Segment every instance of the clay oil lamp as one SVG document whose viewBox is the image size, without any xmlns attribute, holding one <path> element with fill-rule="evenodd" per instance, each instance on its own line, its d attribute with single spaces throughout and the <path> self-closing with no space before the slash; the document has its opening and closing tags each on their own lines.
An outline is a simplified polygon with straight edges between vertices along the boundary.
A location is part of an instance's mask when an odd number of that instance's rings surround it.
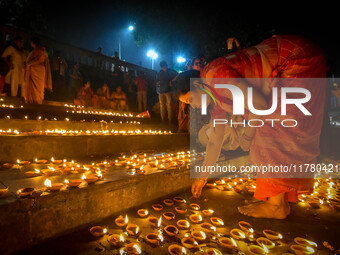
<svg viewBox="0 0 340 255">
<path fill-rule="evenodd" d="M 206 232 L 200 231 L 193 231 L 192 230 L 191 235 L 197 242 L 201 242 L 205 241 L 207 237 L 205 233 Z"/>
<path fill-rule="evenodd" d="M 315 252 L 316 251 L 312 248 L 308 246 L 296 245 L 298 244 L 294 245 L 296 244 L 290 246 L 290 248 L 294 251 L 296 255 L 305 255 L 314 254 Z"/>
<path fill-rule="evenodd" d="M 242 240 L 246 238 L 246 236 L 244 232 L 242 230 L 238 229 L 233 229 L 230 231 L 230 235 L 235 239 L 238 240 Z"/>
<path fill-rule="evenodd" d="M 262 247 L 265 246 L 268 250 L 273 248 L 275 247 L 275 243 L 268 239 L 264 237 L 260 237 L 256 239 L 256 241 L 258 244 L 258 245 Z"/>
<path fill-rule="evenodd" d="M 149 166 L 152 168 L 156 168 L 158 164 L 158 163 L 157 159 L 156 161 L 152 162 L 154 161 L 149 162 Z"/>
<path fill-rule="evenodd" d="M 98 179 L 99 180 L 103 178 L 103 176 L 101 170 L 99 170 L 95 172 L 95 175 Z"/>
<path fill-rule="evenodd" d="M 140 245 L 137 243 L 130 243 L 125 246 L 125 250 L 128 254 L 137 255 L 142 254 L 142 250 Z"/>
<path fill-rule="evenodd" d="M 263 230 L 263 234 L 270 240 L 275 241 L 283 238 L 283 236 L 279 233 L 275 231 L 271 230 Z"/>
<path fill-rule="evenodd" d="M 87 168 L 82 167 L 76 167 L 76 169 L 75 169 L 77 173 L 83 173 L 88 170 L 85 169 Z"/>
<path fill-rule="evenodd" d="M 118 163 L 118 160 L 114 160 L 116 161 L 110 161 L 108 164 L 113 167 L 114 166 Z"/>
<path fill-rule="evenodd" d="M 263 248 L 257 245 L 250 245 L 248 248 L 249 253 L 252 255 L 264 255 L 268 253 L 268 250 L 266 250 L 265 245 Z"/>
<path fill-rule="evenodd" d="M 197 214 L 193 214 L 189 216 L 190 221 L 197 224 L 198 223 L 202 222 L 202 220 L 203 220 L 201 215 Z"/>
<path fill-rule="evenodd" d="M 171 212 L 165 212 L 164 214 L 163 212 L 163 217 L 167 220 L 171 220 L 175 219 L 175 214 Z"/>
<path fill-rule="evenodd" d="M 83 174 L 82 179 L 83 180 L 84 180 L 89 184 L 93 183 L 97 181 L 98 181 L 98 177 L 94 175 L 91 174 L 86 176 L 87 175 Z"/>
<path fill-rule="evenodd" d="M 19 189 L 17 192 L 17 193 L 20 198 L 32 195 L 35 190 L 34 188 L 25 188 L 23 189 Z"/>
<path fill-rule="evenodd" d="M 176 212 L 179 214 L 184 214 L 188 211 L 187 210 L 186 208 L 179 207 L 175 207 Z"/>
<path fill-rule="evenodd" d="M 51 161 L 51 163 L 54 164 L 60 164 L 64 161 L 62 160 L 55 160 L 52 156 Z"/>
<path fill-rule="evenodd" d="M 178 165 L 178 163 L 176 162 L 170 162 L 168 163 L 169 167 L 177 167 Z"/>
<path fill-rule="evenodd" d="M 170 255 L 182 255 L 187 254 L 186 249 L 182 246 L 175 244 L 173 244 L 168 247 L 168 251 Z"/>
<path fill-rule="evenodd" d="M 226 182 L 222 179 L 223 180 L 216 180 L 215 183 L 217 186 L 224 185 L 225 183 Z"/>
<path fill-rule="evenodd" d="M 208 255 L 222 255 L 221 251 L 217 250 L 219 249 L 213 248 L 209 248 L 205 250 L 205 254 Z"/>
<path fill-rule="evenodd" d="M 181 229 L 189 229 L 190 225 L 190 223 L 186 220 L 178 220 L 177 222 L 177 226 Z"/>
<path fill-rule="evenodd" d="M 35 177 L 39 175 L 40 175 L 40 170 L 36 169 L 33 170 L 35 171 L 26 171 L 25 174 L 27 177 Z"/>
<path fill-rule="evenodd" d="M 215 212 L 211 209 L 207 209 L 209 210 L 202 210 L 202 213 L 206 216 L 212 216 L 214 213 Z"/>
<path fill-rule="evenodd" d="M 158 244 L 158 243 L 163 241 L 163 239 L 162 235 L 154 233 L 148 233 L 145 237 L 145 239 L 148 243 L 156 245 L 154 244 Z"/>
<path fill-rule="evenodd" d="M 122 227 L 126 226 L 128 222 L 128 218 L 126 214 L 125 219 L 121 214 L 119 217 L 115 219 L 115 223 L 118 227 Z"/>
<path fill-rule="evenodd" d="M 200 210 L 200 206 L 199 205 L 195 203 L 191 203 L 190 205 L 191 209 L 196 211 L 199 210 Z"/>
<path fill-rule="evenodd" d="M 184 198 L 180 197 L 174 197 L 173 200 L 178 203 L 186 203 L 186 200 Z"/>
<path fill-rule="evenodd" d="M 174 203 L 174 201 L 170 199 L 165 199 L 163 202 L 164 204 L 168 206 L 172 206 Z"/>
<path fill-rule="evenodd" d="M 0 189 L 0 198 L 3 198 L 7 196 L 8 192 L 8 188 L 4 188 L 6 189 Z"/>
<path fill-rule="evenodd" d="M 70 167 L 64 167 L 58 170 L 64 175 L 67 175 L 71 173 L 72 170 L 73 172 L 74 168 Z"/>
<path fill-rule="evenodd" d="M 167 169 L 167 168 L 166 164 L 160 163 L 162 164 L 159 164 L 156 166 L 158 170 L 163 170 Z"/>
<path fill-rule="evenodd" d="M 41 172 L 45 175 L 50 176 L 55 174 L 55 168 L 51 167 L 46 168 L 48 169 L 42 169 Z"/>
<path fill-rule="evenodd" d="M 138 234 L 139 232 L 139 226 L 132 224 L 130 226 L 129 224 L 126 228 L 126 232 L 127 231 L 129 235 L 134 236 Z"/>
<path fill-rule="evenodd" d="M 82 180 L 80 179 L 75 179 L 67 180 L 67 178 L 64 182 L 70 187 L 78 187 L 82 182 Z"/>
<path fill-rule="evenodd" d="M 229 250 L 231 250 L 237 247 L 237 244 L 235 240 L 231 237 L 231 238 L 226 237 L 221 237 L 219 240 L 219 244 L 220 242 L 221 246 Z"/>
<path fill-rule="evenodd" d="M 121 234 L 122 235 L 114 234 L 113 234 L 108 237 L 108 242 L 114 247 L 118 247 L 123 246 L 124 242 L 125 241 L 123 235 Z"/>
<path fill-rule="evenodd" d="M 148 210 L 144 209 L 139 209 L 137 212 L 138 215 L 142 218 L 144 218 L 148 216 L 149 214 Z"/>
<path fill-rule="evenodd" d="M 211 217 L 210 220 L 212 224 L 218 227 L 223 226 L 224 224 L 223 220 L 217 217 Z"/>
<path fill-rule="evenodd" d="M 243 189 L 239 186 L 236 186 L 233 188 L 235 192 L 240 193 L 242 190 Z"/>
<path fill-rule="evenodd" d="M 15 165 L 11 163 L 4 163 L 2 166 L 5 168 L 9 169 L 13 167 Z"/>
<path fill-rule="evenodd" d="M 300 237 L 295 237 L 297 238 L 294 238 L 295 243 L 302 246 L 307 246 L 315 247 L 319 246 L 314 242 Z"/>
<path fill-rule="evenodd" d="M 245 232 L 250 231 L 248 230 L 252 228 L 251 224 L 245 221 L 241 221 L 239 222 L 238 223 L 238 224 L 241 230 L 243 230 Z"/>
<path fill-rule="evenodd" d="M 201 226 L 200 227 L 206 232 L 210 233 L 212 231 L 216 231 L 216 227 L 209 223 L 203 223 L 199 225 Z"/>
<path fill-rule="evenodd" d="M 104 235 L 107 231 L 107 229 L 100 226 L 95 226 L 90 229 L 90 233 L 95 237 L 100 237 Z"/>
<path fill-rule="evenodd" d="M 166 233 L 167 234 L 170 236 L 173 236 L 177 235 L 179 231 L 177 227 L 172 225 L 167 225 L 164 229 L 164 230 Z"/>
<path fill-rule="evenodd" d="M 46 164 L 47 162 L 47 160 L 41 159 L 39 161 L 36 157 L 35 162 L 35 163 L 40 164 Z"/>
<path fill-rule="evenodd" d="M 148 222 L 149 222 L 151 226 L 158 228 L 159 228 L 161 227 L 162 217 L 159 218 L 155 217 L 150 217 L 148 218 Z"/>
<path fill-rule="evenodd" d="M 198 245 L 197 241 L 191 237 L 184 237 L 181 241 L 181 243 L 184 247 L 189 249 L 197 247 Z"/>
<path fill-rule="evenodd" d="M 206 188 L 213 189 L 216 187 L 216 183 L 206 183 L 205 187 L 206 185 Z"/>
<path fill-rule="evenodd" d="M 249 241 L 255 241 L 254 233 L 254 229 L 252 228 L 251 228 L 247 231 L 245 231 L 246 237 L 247 237 Z"/>
<path fill-rule="evenodd" d="M 65 186 L 64 185 L 63 183 L 53 183 L 53 185 L 49 179 L 46 179 L 44 183 L 45 186 L 48 190 L 53 191 L 58 191 Z"/>
<path fill-rule="evenodd" d="M 139 169 L 137 168 L 136 170 L 137 174 L 142 175 L 144 175 L 146 171 L 144 169 L 143 171 L 144 165 L 142 165 Z"/>
<path fill-rule="evenodd" d="M 163 210 L 163 206 L 160 204 L 153 204 L 152 207 L 155 211 L 159 211 Z"/>
<path fill-rule="evenodd" d="M 17 163 L 22 166 L 27 165 L 28 165 L 32 162 L 28 161 L 23 161 L 17 160 Z"/>
</svg>

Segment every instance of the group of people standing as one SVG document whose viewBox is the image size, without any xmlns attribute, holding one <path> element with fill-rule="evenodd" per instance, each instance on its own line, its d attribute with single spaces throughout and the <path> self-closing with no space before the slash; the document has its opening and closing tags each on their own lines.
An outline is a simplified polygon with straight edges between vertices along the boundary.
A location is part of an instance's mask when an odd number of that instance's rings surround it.
<svg viewBox="0 0 340 255">
<path fill-rule="evenodd" d="M 17 97 L 19 88 L 21 88 L 21 95 L 24 99 L 25 103 L 29 103 L 42 104 L 44 97 L 44 93 L 45 89 L 52 91 L 52 82 L 50 65 L 47 53 L 44 47 L 40 46 L 40 39 L 36 37 L 32 37 L 30 40 L 30 45 L 33 51 L 29 52 L 23 48 L 23 38 L 17 35 L 13 40 L 5 49 L 1 56 L 3 62 L 7 64 L 7 69 L 2 67 L 1 77 L 2 75 L 2 89 L 5 84 L 9 84 L 11 96 Z"/>
<path fill-rule="evenodd" d="M 179 73 L 172 69 L 170 69 L 165 61 L 161 61 L 160 64 L 161 69 L 157 75 L 157 89 L 159 100 L 161 120 L 165 124 L 171 125 L 173 122 L 174 111 L 173 108 L 173 101 L 177 99 L 177 119 L 178 127 L 177 132 L 189 132 L 190 127 L 189 120 L 189 105 L 182 102 L 178 99 L 179 94 L 190 90 L 190 78 L 200 78 L 200 71 L 204 65 L 204 58 L 196 57 L 187 63 L 184 71 Z"/>
</svg>

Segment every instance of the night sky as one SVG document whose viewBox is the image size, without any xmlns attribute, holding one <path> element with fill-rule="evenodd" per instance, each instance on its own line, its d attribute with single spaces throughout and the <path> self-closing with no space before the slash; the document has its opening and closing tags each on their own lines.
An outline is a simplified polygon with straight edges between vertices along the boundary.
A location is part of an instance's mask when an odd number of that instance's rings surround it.
<svg viewBox="0 0 340 255">
<path fill-rule="evenodd" d="M 46 35 L 64 42 L 95 51 L 100 47 L 105 55 L 113 56 L 114 51 L 118 51 L 118 41 L 121 40 L 122 50 L 122 58 L 127 61 L 149 67 L 151 66 L 151 60 L 146 57 L 147 50 L 152 48 L 158 51 L 159 56 L 154 67 L 159 68 L 158 63 L 164 59 L 170 63 L 180 54 L 188 59 L 202 53 L 202 48 L 211 52 L 218 46 L 215 42 L 220 41 L 224 43 L 229 36 L 236 36 L 248 46 L 258 43 L 274 34 L 284 34 L 291 33 L 300 34 L 310 38 L 324 48 L 327 58 L 337 64 L 340 59 L 338 47 L 339 22 L 333 6 L 314 6 L 311 1 L 301 7 L 297 7 L 297 1 L 275 2 L 275 5 L 266 5 L 261 1 L 254 2 L 250 5 L 245 1 L 227 1 L 219 2 L 207 1 L 203 2 L 187 1 L 111 1 L 104 0 L 85 1 L 49 1 L 37 1 L 37 7 L 44 15 L 48 27 Z M 136 26 L 136 31 L 147 31 L 151 37 L 141 46 L 137 46 L 133 36 L 126 28 L 133 22 Z M 227 48 L 211 54 L 211 59 L 228 53 Z"/>
</svg>

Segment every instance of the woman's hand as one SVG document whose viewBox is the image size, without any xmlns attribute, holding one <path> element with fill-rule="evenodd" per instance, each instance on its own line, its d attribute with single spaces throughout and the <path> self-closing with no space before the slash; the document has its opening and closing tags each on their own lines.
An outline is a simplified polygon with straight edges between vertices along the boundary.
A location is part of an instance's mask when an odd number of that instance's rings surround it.
<svg viewBox="0 0 340 255">
<path fill-rule="evenodd" d="M 192 193 L 195 198 L 199 198 L 202 192 L 202 190 L 206 183 L 206 179 L 200 178 L 202 179 L 197 179 L 193 182 L 191 190 Z"/>
</svg>

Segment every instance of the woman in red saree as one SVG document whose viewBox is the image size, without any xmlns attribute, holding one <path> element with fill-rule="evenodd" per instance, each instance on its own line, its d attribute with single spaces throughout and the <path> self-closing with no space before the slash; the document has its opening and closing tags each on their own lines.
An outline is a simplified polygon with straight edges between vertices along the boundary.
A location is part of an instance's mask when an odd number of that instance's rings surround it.
<svg viewBox="0 0 340 255">
<path fill-rule="evenodd" d="M 316 86 L 310 86 L 285 80 L 278 85 L 276 78 L 321 78 L 326 77 L 326 62 L 322 49 L 303 37 L 292 35 L 285 36 L 274 36 L 255 46 L 232 53 L 213 61 L 206 66 L 201 73 L 201 78 L 238 78 L 243 81 L 237 84 L 247 99 L 247 87 L 253 87 L 253 104 L 255 109 L 262 110 L 268 109 L 271 104 L 272 87 L 304 87 L 310 91 L 312 96 L 308 103 L 307 109 L 312 113 L 312 117 L 303 115 L 295 106 L 287 108 L 287 116 L 281 116 L 281 107 L 278 107 L 274 113 L 270 115 L 270 119 L 277 119 L 281 120 L 285 117 L 298 120 L 298 126 L 291 128 L 274 128 L 268 123 L 258 128 L 246 126 L 244 133 L 240 140 L 240 145 L 243 150 L 249 150 L 250 163 L 259 165 L 264 164 L 281 165 L 294 164 L 315 163 L 316 159 L 319 154 L 319 141 L 323 119 L 326 87 L 326 82 L 322 82 Z M 311 191 L 313 187 L 313 178 L 258 178 L 254 197 L 263 201 L 238 208 L 239 212 L 245 215 L 261 218 L 269 218 L 284 219 L 290 212 L 289 202 L 298 202 L 297 195 L 298 191 Z M 226 113 L 232 114 L 233 97 L 228 89 L 215 89 L 208 85 L 204 88 L 219 98 L 211 114 L 216 118 L 226 117 Z M 214 133 L 208 143 L 206 150 L 206 155 L 203 166 L 213 166 L 218 159 L 226 130 L 222 125 L 216 125 Z M 192 89 L 189 93 L 181 97 L 182 101 L 190 102 L 193 107 L 199 107 L 203 90 L 197 89 Z M 200 178 L 195 180 L 192 186 L 192 192 L 195 197 L 199 197 L 206 182 L 206 178 Z M 245 104 L 245 119 L 260 119 L 251 113 Z M 251 78 L 263 78 L 261 83 L 250 83 Z M 213 104 L 211 99 L 207 96 L 207 104 Z"/>
<path fill-rule="evenodd" d="M 33 37 L 30 42 L 33 49 L 29 55 L 26 62 L 25 82 L 26 82 L 24 98 L 26 103 L 42 104 L 44 97 L 44 89 L 52 90 L 52 83 L 50 66 L 48 56 L 44 48 L 45 47 L 40 46 L 40 41 L 37 37 Z"/>
</svg>

